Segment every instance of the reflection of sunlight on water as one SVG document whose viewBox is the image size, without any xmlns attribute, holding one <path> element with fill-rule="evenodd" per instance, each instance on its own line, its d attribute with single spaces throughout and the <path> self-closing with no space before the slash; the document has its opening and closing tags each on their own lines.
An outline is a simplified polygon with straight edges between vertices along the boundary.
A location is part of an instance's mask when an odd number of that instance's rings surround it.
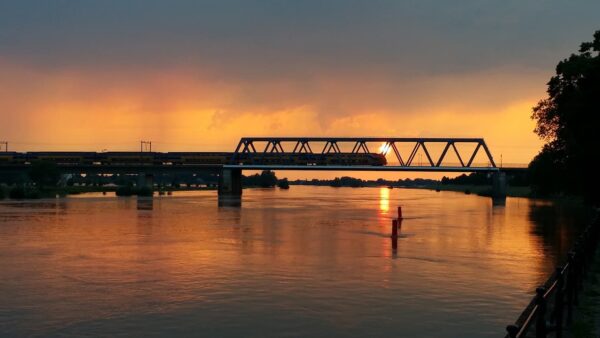
<svg viewBox="0 0 600 338">
<path fill-rule="evenodd" d="M 380 211 L 385 214 L 388 213 L 389 209 L 389 198 L 390 190 L 387 188 L 380 188 Z"/>
<path fill-rule="evenodd" d="M 11 318 L 11 336 L 53 336 L 60 330 L 77 337 L 93 330 L 103 337 L 135 328 L 130 335 L 176 335 L 184 331 L 210 330 L 224 336 L 237 336 L 244 330 L 252 335 L 277 312 L 278 322 L 272 336 L 390 336 L 401 327 L 406 336 L 487 336 L 491 328 L 498 333 L 521 312 L 536 286 L 545 281 L 569 248 L 577 226 L 568 220 L 580 210 L 559 212 L 551 203 L 509 198 L 503 208 L 492 207 L 490 199 L 461 193 L 406 189 L 346 188 L 296 186 L 287 191 L 247 189 L 242 208 L 217 208 L 216 191 L 176 192 L 169 197 L 139 198 L 94 197 L 33 201 L 0 201 L 0 264 L 3 280 L 0 284 L 0 314 L 0 328 Z M 406 217 L 397 242 L 390 238 L 392 221 L 401 200 Z M 414 319 L 428 317 L 437 324 L 433 326 Z M 315 319 L 317 315 L 329 318 L 327 324 Z M 340 301 L 319 307 L 330 299 Z"/>
</svg>

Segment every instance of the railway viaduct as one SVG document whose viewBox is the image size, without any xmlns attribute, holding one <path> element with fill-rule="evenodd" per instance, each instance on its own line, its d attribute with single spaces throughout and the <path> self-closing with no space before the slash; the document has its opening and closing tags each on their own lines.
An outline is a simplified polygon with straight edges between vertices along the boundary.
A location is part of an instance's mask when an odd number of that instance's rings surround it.
<svg viewBox="0 0 600 338">
<path fill-rule="evenodd" d="M 220 206 L 240 206 L 242 201 L 242 186 L 241 179 L 243 170 L 277 170 L 322 171 L 439 172 L 452 172 L 459 173 L 482 172 L 489 173 L 493 178 L 492 190 L 494 199 L 505 199 L 507 182 L 506 173 L 525 170 L 517 167 L 498 167 L 484 139 L 480 138 L 408 138 L 374 137 L 244 137 L 239 142 L 234 152 L 227 153 L 228 160 L 224 163 L 191 164 L 187 163 L 141 163 L 97 164 L 69 163 L 57 164 L 62 173 L 113 174 L 137 174 L 141 185 L 151 185 L 154 176 L 162 173 L 183 172 L 189 173 L 208 172 L 219 174 L 218 199 Z M 338 159 L 349 154 L 381 154 L 389 160 L 384 165 L 376 164 L 372 165 L 344 163 Z M 27 169 L 30 163 L 16 163 L 0 162 L 0 172 L 21 172 Z M 331 163 L 314 163 L 309 159 L 320 156 L 329 158 Z M 131 154 L 143 154 L 143 149 L 139 152 L 131 152 Z M 374 145 L 380 147 L 374 151 Z M 436 155 L 432 149 L 437 149 Z"/>
</svg>

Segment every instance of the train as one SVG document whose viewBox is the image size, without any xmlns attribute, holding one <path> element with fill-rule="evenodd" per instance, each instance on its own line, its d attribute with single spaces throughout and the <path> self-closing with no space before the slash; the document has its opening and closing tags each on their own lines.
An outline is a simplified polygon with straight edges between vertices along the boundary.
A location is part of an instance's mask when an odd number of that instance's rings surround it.
<svg viewBox="0 0 600 338">
<path fill-rule="evenodd" d="M 237 153 L 215 152 L 77 152 L 1 152 L 0 157 L 0 165 L 23 165 L 38 161 L 46 161 L 55 163 L 59 165 L 185 165 L 223 165 L 227 164 L 246 165 L 357 165 L 382 166 L 387 164 L 385 156 L 381 154 L 371 153 L 326 153 L 322 154 L 306 153 Z"/>
</svg>

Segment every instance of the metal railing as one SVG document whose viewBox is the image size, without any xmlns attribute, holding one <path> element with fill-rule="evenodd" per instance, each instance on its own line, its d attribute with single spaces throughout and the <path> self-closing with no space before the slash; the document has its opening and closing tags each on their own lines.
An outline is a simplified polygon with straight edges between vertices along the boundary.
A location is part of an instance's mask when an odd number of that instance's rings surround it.
<svg viewBox="0 0 600 338">
<path fill-rule="evenodd" d="M 567 255 L 567 261 L 563 266 L 559 266 L 544 284 L 536 289 L 536 294 L 514 324 L 508 325 L 506 338 L 516 338 L 527 337 L 534 333 L 535 338 L 547 337 L 548 333 L 553 332 L 555 337 L 562 338 L 565 325 L 571 325 L 573 318 L 573 309 L 578 303 L 578 296 L 583 289 L 583 282 L 596 249 L 600 232 L 600 219 L 598 213 L 577 239 L 572 249 Z"/>
</svg>

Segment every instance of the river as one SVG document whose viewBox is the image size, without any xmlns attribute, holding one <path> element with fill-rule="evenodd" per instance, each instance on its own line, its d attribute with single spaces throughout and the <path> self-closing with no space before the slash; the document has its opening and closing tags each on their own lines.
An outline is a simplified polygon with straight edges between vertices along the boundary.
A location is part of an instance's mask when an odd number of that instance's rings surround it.
<svg viewBox="0 0 600 338">
<path fill-rule="evenodd" d="M 493 206 L 489 198 L 460 193 L 423 190 L 374 188 L 343 188 L 293 186 L 289 189 L 245 189 L 242 208 L 218 208 L 215 191 L 181 192 L 152 199 L 121 198 L 92 194 L 56 199 L 0 202 L 0 336 L 164 336 L 249 337 L 391 337 L 497 337 L 503 335 L 505 326 L 514 321 L 531 298 L 533 289 L 545 280 L 563 256 L 586 221 L 586 212 L 577 207 L 519 198 L 508 198 L 505 206 Z M 392 248 L 391 223 L 401 204 L 404 216 L 396 250 Z"/>
</svg>

